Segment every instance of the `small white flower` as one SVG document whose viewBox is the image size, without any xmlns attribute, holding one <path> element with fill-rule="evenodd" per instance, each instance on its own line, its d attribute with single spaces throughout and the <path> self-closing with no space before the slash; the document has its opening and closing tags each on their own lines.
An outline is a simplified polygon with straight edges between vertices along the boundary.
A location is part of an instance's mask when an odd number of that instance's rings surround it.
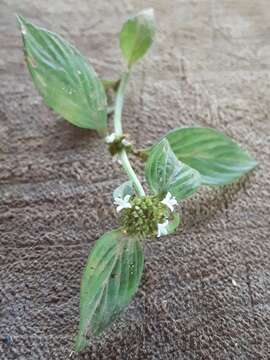
<svg viewBox="0 0 270 360">
<path fill-rule="evenodd" d="M 116 139 L 117 137 L 116 133 L 111 133 L 111 134 L 106 136 L 105 141 L 105 142 L 109 144 L 113 143 Z"/>
<path fill-rule="evenodd" d="M 117 212 L 119 212 L 123 209 L 127 208 L 131 208 L 132 206 L 129 202 L 130 197 L 131 197 L 130 195 L 126 195 L 123 199 L 118 197 L 119 198 L 115 198 L 114 204 L 117 205 L 118 205 L 116 209 Z"/>
<path fill-rule="evenodd" d="M 120 142 L 125 146 L 130 146 L 131 145 L 129 141 L 125 139 L 124 139 Z"/>
<path fill-rule="evenodd" d="M 159 237 L 163 235 L 167 235 L 168 233 L 167 227 L 169 223 L 168 220 L 165 220 L 165 222 L 161 224 L 158 224 L 157 227 L 157 237 Z"/>
<path fill-rule="evenodd" d="M 174 206 L 177 205 L 177 200 L 175 199 L 169 191 L 166 196 L 161 202 L 162 203 L 168 207 L 171 211 L 172 213 L 174 210 Z"/>
</svg>

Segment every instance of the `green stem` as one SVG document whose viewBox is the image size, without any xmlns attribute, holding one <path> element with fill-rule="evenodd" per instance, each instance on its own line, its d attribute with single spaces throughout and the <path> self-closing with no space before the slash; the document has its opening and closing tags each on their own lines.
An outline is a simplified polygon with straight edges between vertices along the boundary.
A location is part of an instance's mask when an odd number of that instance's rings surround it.
<svg viewBox="0 0 270 360">
<path fill-rule="evenodd" d="M 114 118 L 114 129 L 117 136 L 123 135 L 122 124 L 122 112 L 124 100 L 124 94 L 129 77 L 129 72 L 125 72 L 122 76 L 119 86 L 117 90 L 115 105 Z M 129 160 L 125 149 L 123 149 L 118 155 L 122 165 L 130 180 L 133 182 L 135 189 L 139 196 L 145 196 L 144 190 L 138 178 L 131 165 Z"/>
<path fill-rule="evenodd" d="M 121 121 L 124 98 L 124 95 L 127 84 L 129 77 L 129 72 L 125 72 L 122 77 L 117 91 L 115 103 L 114 122 L 115 133 L 120 136 L 123 134 L 122 125 L 122 119 Z"/>
<path fill-rule="evenodd" d="M 127 151 L 123 150 L 119 153 L 119 159 L 130 180 L 132 181 L 137 192 L 139 196 L 145 196 L 145 193 L 143 188 L 138 178 L 131 165 L 126 152 Z"/>
</svg>

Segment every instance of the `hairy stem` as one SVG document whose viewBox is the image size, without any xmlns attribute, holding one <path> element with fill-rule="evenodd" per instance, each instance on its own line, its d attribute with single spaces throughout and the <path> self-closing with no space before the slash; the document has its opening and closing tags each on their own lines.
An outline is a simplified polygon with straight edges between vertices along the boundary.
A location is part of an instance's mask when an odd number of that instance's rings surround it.
<svg viewBox="0 0 270 360">
<path fill-rule="evenodd" d="M 114 123 L 115 133 L 120 136 L 123 134 L 122 125 L 122 112 L 124 100 L 124 95 L 126 87 L 128 82 L 129 76 L 129 72 L 125 72 L 122 76 L 117 92 L 116 97 L 115 104 L 114 119 Z"/>
<path fill-rule="evenodd" d="M 122 112 L 124 100 L 124 94 L 129 77 L 129 72 L 125 72 L 122 76 L 119 86 L 117 90 L 115 105 L 114 116 L 114 129 L 117 136 L 121 136 L 123 134 L 122 125 Z M 131 165 L 125 149 L 123 149 L 119 154 L 119 159 L 122 165 L 130 180 L 133 182 L 135 189 L 139 196 L 145 196 L 144 190 L 138 178 Z"/>
</svg>

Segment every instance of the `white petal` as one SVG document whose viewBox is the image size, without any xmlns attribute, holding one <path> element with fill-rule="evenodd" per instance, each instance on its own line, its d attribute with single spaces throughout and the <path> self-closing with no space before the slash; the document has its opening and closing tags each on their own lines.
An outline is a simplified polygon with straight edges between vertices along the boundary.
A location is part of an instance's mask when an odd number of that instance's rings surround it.
<svg viewBox="0 0 270 360">
<path fill-rule="evenodd" d="M 111 134 L 107 136 L 106 135 L 105 142 L 109 144 L 114 142 L 116 138 L 116 134 L 114 133 Z"/>
<path fill-rule="evenodd" d="M 125 202 L 129 202 L 129 200 L 131 196 L 132 195 L 127 194 L 126 196 L 125 194 L 124 200 Z"/>
<path fill-rule="evenodd" d="M 119 198 L 115 198 L 114 203 L 116 205 L 118 205 L 116 209 L 117 212 L 119 212 L 123 209 L 127 208 L 131 208 L 133 206 L 129 203 L 130 195 L 127 195 L 123 198 L 125 199 Z"/>
<path fill-rule="evenodd" d="M 129 146 L 130 144 L 130 142 L 125 139 L 124 139 L 120 142 L 125 146 Z"/>
<path fill-rule="evenodd" d="M 174 206 L 177 205 L 177 200 L 172 196 L 170 192 L 169 191 L 166 195 L 166 197 L 160 202 L 167 206 L 170 210 L 172 213 L 174 210 Z"/>
<path fill-rule="evenodd" d="M 116 209 L 117 213 L 119 213 L 124 207 L 123 208 L 120 204 Z"/>
<path fill-rule="evenodd" d="M 159 224 L 157 225 L 158 229 L 157 230 L 158 234 L 157 232 L 157 237 L 159 237 L 163 235 L 167 235 L 168 233 L 167 229 L 167 225 L 169 224 L 168 220 L 165 220 L 165 222 L 161 224 Z"/>
</svg>

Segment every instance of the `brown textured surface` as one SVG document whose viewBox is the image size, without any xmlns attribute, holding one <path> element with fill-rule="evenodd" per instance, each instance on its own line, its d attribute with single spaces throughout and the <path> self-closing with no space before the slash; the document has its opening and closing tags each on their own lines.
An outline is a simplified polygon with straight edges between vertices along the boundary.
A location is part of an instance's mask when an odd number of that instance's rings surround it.
<svg viewBox="0 0 270 360">
<path fill-rule="evenodd" d="M 124 114 L 125 129 L 131 132 L 139 145 L 149 144 L 166 130 L 178 126 L 191 125 L 212 126 L 235 138 L 256 157 L 260 164 L 255 172 L 237 184 L 223 189 L 204 189 L 181 206 L 184 222 L 176 235 L 147 243 L 145 274 L 138 294 L 121 319 L 102 341 L 92 343 L 77 359 L 157 360 L 200 359 L 270 359 L 270 269 L 269 206 L 270 62 L 269 0 L 170 0 L 146 2 L 156 9 L 158 32 L 156 42 L 149 56 L 136 67 L 129 89 Z M 60 33 L 85 53 L 100 74 L 111 77 L 121 69 L 120 53 L 117 46 L 117 33 L 126 15 L 145 7 L 145 1 L 41 0 L 0 0 L 0 171 L 1 193 L 0 218 L 0 336 L 10 335 L 14 338 L 11 346 L 0 345 L 0 360 L 68 359 L 78 321 L 79 283 L 82 269 L 89 251 L 97 237 L 118 223 L 112 208 L 111 192 L 125 178 L 116 164 L 111 164 L 109 156 L 97 135 L 72 127 L 45 107 L 33 87 L 24 64 L 19 33 L 16 27 L 14 12 L 20 13 L 38 24 Z"/>
</svg>

